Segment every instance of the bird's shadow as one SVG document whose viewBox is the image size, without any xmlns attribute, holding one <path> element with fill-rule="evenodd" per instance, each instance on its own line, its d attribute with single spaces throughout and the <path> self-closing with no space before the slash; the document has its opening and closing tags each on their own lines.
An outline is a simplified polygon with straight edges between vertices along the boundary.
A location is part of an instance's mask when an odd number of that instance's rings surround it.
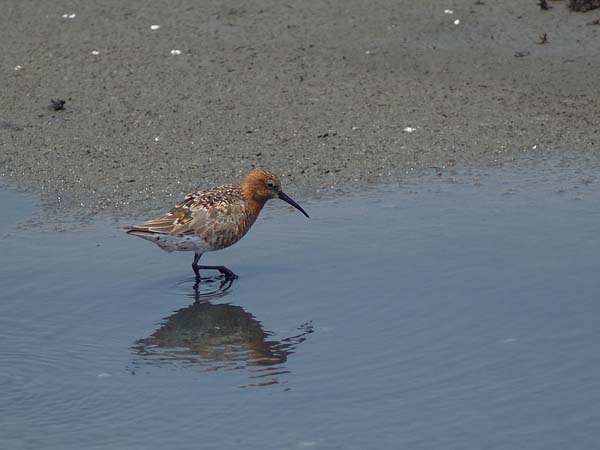
<svg viewBox="0 0 600 450">
<path fill-rule="evenodd" d="M 235 280 L 221 276 L 210 278 L 203 278 L 200 283 L 194 279 L 182 282 L 193 285 L 186 295 L 193 300 L 192 304 L 175 312 L 162 320 L 159 328 L 148 337 L 137 340 L 132 347 L 134 358 L 134 365 L 139 368 L 143 366 L 162 367 L 181 369 L 197 368 L 204 372 L 210 372 L 220 370 L 247 370 L 251 381 L 248 385 L 264 386 L 281 383 L 283 374 L 289 373 L 285 366 L 289 356 L 295 352 L 298 345 L 305 341 L 308 335 L 314 332 L 311 322 L 299 325 L 296 332 L 290 336 L 278 340 L 273 338 L 273 333 L 266 331 L 258 320 L 241 306 L 216 302 L 231 293 Z"/>
</svg>

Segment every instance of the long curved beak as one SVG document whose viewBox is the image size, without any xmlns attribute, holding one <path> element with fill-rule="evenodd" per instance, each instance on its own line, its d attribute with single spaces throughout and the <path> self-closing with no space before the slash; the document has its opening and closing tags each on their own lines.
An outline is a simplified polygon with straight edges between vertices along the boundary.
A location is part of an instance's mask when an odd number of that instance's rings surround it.
<svg viewBox="0 0 600 450">
<path fill-rule="evenodd" d="M 298 204 L 291 198 L 286 194 L 284 192 L 280 191 L 278 197 L 292 206 L 297 209 L 302 213 L 308 218 L 309 218 L 309 216 L 299 204 Z"/>
</svg>

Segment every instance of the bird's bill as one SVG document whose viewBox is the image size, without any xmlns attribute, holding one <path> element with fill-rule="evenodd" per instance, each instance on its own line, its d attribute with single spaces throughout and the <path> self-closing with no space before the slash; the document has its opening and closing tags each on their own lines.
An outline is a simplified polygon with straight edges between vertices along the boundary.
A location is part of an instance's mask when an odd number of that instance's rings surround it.
<svg viewBox="0 0 600 450">
<path fill-rule="evenodd" d="M 284 192 L 280 191 L 278 197 L 292 206 L 297 209 L 302 213 L 308 218 L 309 218 L 309 216 L 299 204 L 298 204 L 291 198 L 286 194 Z"/>
</svg>

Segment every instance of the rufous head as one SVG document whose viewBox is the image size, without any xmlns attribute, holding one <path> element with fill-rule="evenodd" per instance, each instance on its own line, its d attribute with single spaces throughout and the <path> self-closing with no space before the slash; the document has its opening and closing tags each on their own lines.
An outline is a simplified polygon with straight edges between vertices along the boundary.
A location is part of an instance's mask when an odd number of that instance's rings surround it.
<svg viewBox="0 0 600 450">
<path fill-rule="evenodd" d="M 277 198 L 281 199 L 300 211 L 308 218 L 308 214 L 292 199 L 282 191 L 281 182 L 276 175 L 266 170 L 260 169 L 253 169 L 250 173 L 245 176 L 241 183 L 242 191 L 245 197 L 251 201 L 262 205 L 270 199 Z"/>
</svg>

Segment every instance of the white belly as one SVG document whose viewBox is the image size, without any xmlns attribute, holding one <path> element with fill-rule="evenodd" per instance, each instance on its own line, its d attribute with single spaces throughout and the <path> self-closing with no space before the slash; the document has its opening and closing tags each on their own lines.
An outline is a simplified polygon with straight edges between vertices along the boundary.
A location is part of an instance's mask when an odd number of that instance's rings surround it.
<svg viewBox="0 0 600 450">
<path fill-rule="evenodd" d="M 192 234 L 181 235 L 161 234 L 138 234 L 138 236 L 155 243 L 162 249 L 168 252 L 179 251 L 193 251 L 197 253 L 203 253 L 215 250 L 201 238 Z"/>
</svg>

